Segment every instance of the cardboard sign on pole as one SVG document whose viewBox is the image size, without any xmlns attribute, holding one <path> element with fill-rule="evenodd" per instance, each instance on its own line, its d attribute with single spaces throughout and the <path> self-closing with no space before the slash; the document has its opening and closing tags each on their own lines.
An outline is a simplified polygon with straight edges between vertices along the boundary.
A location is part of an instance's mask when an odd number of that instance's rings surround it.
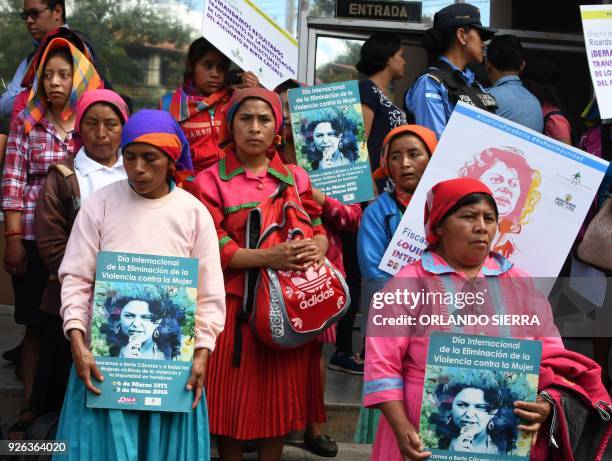
<svg viewBox="0 0 612 461">
<path fill-rule="evenodd" d="M 209 41 L 223 53 L 244 70 L 253 72 L 257 75 L 262 85 L 271 90 L 284 81 L 297 78 L 298 50 L 297 41 L 285 30 L 277 24 L 254 4 L 248 0 L 205 0 L 202 30 L 202 36 Z"/>
<path fill-rule="evenodd" d="M 584 5 L 580 6 L 588 63 L 600 113 L 602 119 L 612 119 L 612 5 Z"/>
</svg>

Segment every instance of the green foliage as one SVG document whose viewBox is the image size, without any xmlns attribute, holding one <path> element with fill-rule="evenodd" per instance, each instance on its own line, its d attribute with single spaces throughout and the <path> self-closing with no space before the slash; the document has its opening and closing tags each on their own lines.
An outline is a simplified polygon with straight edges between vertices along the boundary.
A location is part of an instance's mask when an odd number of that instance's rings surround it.
<svg viewBox="0 0 612 461">
<path fill-rule="evenodd" d="M 7 85 L 12 78 L 16 69 L 23 58 L 32 51 L 32 40 L 26 29 L 25 24 L 18 15 L 22 8 L 23 0 L 3 0 L 4 5 L 0 6 L 0 48 L 0 76 Z M 0 92 L 5 89 L 0 85 Z"/>
<path fill-rule="evenodd" d="M 316 69 L 316 76 L 319 81 L 323 83 L 328 83 L 352 80 L 357 79 L 358 75 L 358 71 L 354 67 L 360 58 L 360 52 L 363 42 L 356 40 L 350 40 L 332 39 L 344 45 L 346 52 L 336 56 L 334 61 L 326 64 Z M 344 65 L 347 67 L 341 66 L 337 65 Z"/>
<path fill-rule="evenodd" d="M 163 45 L 162 56 L 162 69 L 166 69 L 165 82 L 170 89 L 179 84 L 184 66 L 184 52 L 196 33 L 176 18 L 165 15 L 155 10 L 155 0 L 139 0 L 132 6 L 126 7 L 126 3 L 113 0 L 78 0 L 73 3 L 74 9 L 68 17 L 68 23 L 71 27 L 88 35 L 93 45 L 97 58 L 98 67 L 112 85 L 132 96 L 138 96 L 137 91 L 142 89 L 143 75 L 143 65 L 137 58 L 146 55 L 146 48 Z M 32 51 L 32 41 L 23 22 L 17 15 L 22 8 L 22 0 L 5 0 L 8 4 L 0 8 L 0 75 L 8 84 L 21 60 Z"/>
</svg>

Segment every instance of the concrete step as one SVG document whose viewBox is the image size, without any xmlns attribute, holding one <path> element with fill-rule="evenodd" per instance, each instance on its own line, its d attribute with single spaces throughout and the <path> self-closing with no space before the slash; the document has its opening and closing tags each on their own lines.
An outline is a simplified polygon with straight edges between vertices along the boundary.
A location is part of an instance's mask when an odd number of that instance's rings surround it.
<svg viewBox="0 0 612 461">
<path fill-rule="evenodd" d="M 370 459 L 371 449 L 372 445 L 348 443 L 338 443 L 338 455 L 334 458 L 324 458 L 313 454 L 306 450 L 301 443 L 288 442 L 283 449 L 282 461 L 319 461 L 327 459 L 333 459 L 337 461 L 364 461 Z M 248 453 L 244 455 L 243 459 L 248 460 L 257 460 L 257 453 Z M 211 456 L 212 460 L 218 461 L 219 459 L 217 451 L 213 444 Z"/>
</svg>

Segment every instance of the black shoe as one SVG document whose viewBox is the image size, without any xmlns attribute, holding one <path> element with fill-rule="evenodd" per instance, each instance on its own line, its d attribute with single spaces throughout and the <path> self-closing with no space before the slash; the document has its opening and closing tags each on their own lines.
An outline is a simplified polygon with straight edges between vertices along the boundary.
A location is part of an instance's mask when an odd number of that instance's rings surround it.
<svg viewBox="0 0 612 461">
<path fill-rule="evenodd" d="M 336 352 L 330 359 L 328 365 L 328 369 L 336 371 L 339 371 L 351 374 L 360 375 L 364 375 L 364 364 L 358 356 L 351 356 L 351 355 L 339 352 Z"/>
<path fill-rule="evenodd" d="M 246 453 L 250 453 L 257 452 L 258 450 L 258 445 L 257 440 L 248 440 L 243 442 L 243 452 Z"/>
<path fill-rule="evenodd" d="M 338 452 L 337 443 L 331 438 L 327 435 L 322 435 L 318 436 L 313 439 L 309 439 L 309 438 L 306 434 L 304 437 L 304 444 L 306 449 L 314 454 L 324 457 L 336 457 Z"/>
<path fill-rule="evenodd" d="M 5 360 L 11 362 L 15 364 L 19 362 L 21 358 L 21 343 L 14 348 L 3 352 L 2 357 Z"/>
</svg>

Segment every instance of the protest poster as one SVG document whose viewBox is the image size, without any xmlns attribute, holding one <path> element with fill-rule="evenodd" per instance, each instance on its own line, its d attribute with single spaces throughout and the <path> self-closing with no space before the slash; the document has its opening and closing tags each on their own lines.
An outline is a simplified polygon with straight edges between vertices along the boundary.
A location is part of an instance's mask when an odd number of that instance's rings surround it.
<svg viewBox="0 0 612 461">
<path fill-rule="evenodd" d="M 358 85 L 358 81 L 347 81 L 301 88 L 290 89 L 288 95 L 297 164 L 308 172 L 313 185 L 324 193 L 345 203 L 351 203 L 367 201 L 373 197 L 373 187 Z"/>
<path fill-rule="evenodd" d="M 542 349 L 540 341 L 437 332 L 432 332 L 429 344 L 421 410 L 419 432 L 426 451 L 432 451 L 432 459 L 445 460 L 506 460 L 529 461 L 532 437 L 519 430 L 517 426 L 523 422 L 513 412 L 513 403 L 517 400 L 535 402 L 536 398 Z"/>
<path fill-rule="evenodd" d="M 403 266 L 419 259 L 427 245 L 424 232 L 423 218 L 427 192 L 438 182 L 458 177 L 471 177 L 479 179 L 492 190 L 499 212 L 499 229 L 492 246 L 493 250 L 507 257 L 520 268 L 526 271 L 533 277 L 557 277 L 589 209 L 607 168 L 608 162 L 520 125 L 463 103 L 458 103 L 409 205 L 378 267 L 393 275 Z"/>
<path fill-rule="evenodd" d="M 257 75 L 261 84 L 271 90 L 286 80 L 297 78 L 298 52 L 298 44 L 295 38 L 277 24 L 250 0 L 205 0 L 204 7 L 202 30 L 202 35 L 224 54 L 245 71 L 251 71 Z"/>
<path fill-rule="evenodd" d="M 97 258 L 96 277 L 93 306 L 91 349 L 99 369 L 104 376 L 104 381 L 96 384 L 101 391 L 101 395 L 87 394 L 87 407 L 129 410 L 149 410 L 175 412 L 187 412 L 191 410 L 193 394 L 185 388 L 190 375 L 195 341 L 195 312 L 197 293 L 198 259 L 111 252 L 100 252 Z"/>
<path fill-rule="evenodd" d="M 585 46 L 592 81 L 602 119 L 612 119 L 612 5 L 581 5 L 580 7 Z"/>
</svg>

